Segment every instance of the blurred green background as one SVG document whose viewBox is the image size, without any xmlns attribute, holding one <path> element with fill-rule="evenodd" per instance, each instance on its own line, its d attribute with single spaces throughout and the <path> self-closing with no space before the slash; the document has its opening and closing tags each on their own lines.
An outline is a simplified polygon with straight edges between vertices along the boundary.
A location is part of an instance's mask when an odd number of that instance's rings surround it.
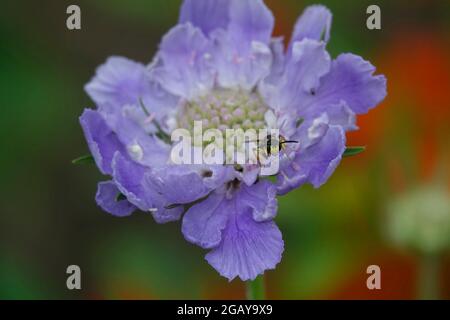
<svg viewBox="0 0 450 320">
<path fill-rule="evenodd" d="M 183 240 L 179 223 L 157 225 L 149 214 L 137 213 L 125 219 L 114 218 L 97 207 L 94 200 L 97 180 L 105 180 L 94 166 L 73 166 L 70 160 L 88 152 L 78 119 L 84 107 L 94 107 L 82 88 L 109 55 L 122 55 L 146 63 L 151 60 L 163 34 L 176 23 L 180 0 L 2 1 L 0 13 L 0 196 L 0 299 L 88 299 L 245 298 L 244 285 L 238 280 L 229 283 L 212 269 L 204 259 L 205 251 Z M 359 119 L 360 131 L 349 134 L 349 145 L 367 145 L 367 152 L 354 158 L 345 159 L 326 185 L 317 190 L 307 186 L 281 198 L 277 220 L 286 242 L 283 260 L 276 270 L 267 272 L 268 297 L 275 299 L 412 299 L 418 297 L 423 251 L 390 241 L 389 208 L 401 197 L 418 197 L 416 190 L 431 188 L 443 191 L 444 200 L 448 201 L 450 182 L 450 1 L 341 1 L 322 0 L 333 12 L 334 18 L 329 49 L 333 57 L 342 52 L 354 52 L 371 61 L 388 79 L 388 97 L 381 106 Z M 296 18 L 310 1 L 288 0 L 266 0 L 276 17 L 276 34 L 289 36 Z M 437 277 L 439 297 L 450 299 L 450 280 L 448 246 L 433 255 L 440 257 Z M 72 264 L 80 265 L 82 272 L 82 291 L 69 291 L 66 287 L 66 267 Z M 69 4 L 79 4 L 82 14 L 82 31 L 66 30 L 66 9 Z M 375 3 L 382 9 L 382 31 L 366 29 L 366 7 Z M 368 290 L 366 268 L 372 264 L 380 265 L 382 273 L 382 290 Z M 423 211 L 434 211 L 432 200 Z"/>
</svg>

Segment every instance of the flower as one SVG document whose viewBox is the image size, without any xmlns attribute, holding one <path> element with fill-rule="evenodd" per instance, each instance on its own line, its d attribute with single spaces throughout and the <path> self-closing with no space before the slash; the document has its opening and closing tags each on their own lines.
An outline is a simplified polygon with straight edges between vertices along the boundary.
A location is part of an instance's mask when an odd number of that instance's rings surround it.
<svg viewBox="0 0 450 320">
<path fill-rule="evenodd" d="M 321 5 L 309 6 L 296 23 L 291 41 L 285 51 L 282 38 L 272 38 L 274 16 L 261 0 L 185 0 L 182 5 L 179 23 L 164 36 L 153 62 L 146 66 L 121 57 L 110 57 L 85 88 L 97 106 L 96 110 L 86 109 L 80 119 L 92 155 L 102 174 L 111 176 L 111 180 L 99 183 L 96 201 L 101 208 L 115 216 L 126 216 L 138 209 L 152 214 L 158 224 L 182 219 L 182 233 L 188 241 L 209 250 L 205 259 L 223 276 L 231 280 L 237 277 L 245 281 L 253 279 L 280 262 L 284 246 L 281 233 L 273 220 L 277 213 L 277 197 L 307 183 L 317 187 L 325 183 L 339 163 L 345 150 L 345 132 L 356 129 L 355 116 L 366 112 L 381 102 L 386 94 L 386 78 L 374 74 L 375 68 L 368 62 L 353 54 L 343 54 L 332 60 L 325 48 L 330 35 L 331 12 Z M 281 160 L 275 181 L 263 178 L 261 163 L 240 165 L 174 164 L 169 154 L 176 145 L 167 139 L 176 128 L 192 130 L 192 122 L 197 120 L 209 128 L 227 129 L 274 128 L 279 130 L 279 141 L 296 141 L 285 145 L 275 154 Z"/>
<path fill-rule="evenodd" d="M 447 191 L 438 185 L 423 185 L 409 191 L 395 198 L 390 204 L 387 211 L 387 236 L 392 243 L 399 247 L 415 250 L 423 254 L 439 254 L 446 251 L 450 248 L 450 200 Z"/>
</svg>

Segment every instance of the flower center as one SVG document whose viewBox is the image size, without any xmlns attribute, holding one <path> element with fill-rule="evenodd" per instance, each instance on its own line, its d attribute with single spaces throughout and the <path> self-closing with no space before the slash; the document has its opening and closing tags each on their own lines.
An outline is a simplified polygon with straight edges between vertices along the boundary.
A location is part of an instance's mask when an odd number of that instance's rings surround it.
<svg viewBox="0 0 450 320">
<path fill-rule="evenodd" d="M 218 89 L 213 91 L 209 94 L 184 103 L 177 117 L 177 122 L 180 128 L 193 129 L 194 121 L 202 121 L 203 130 L 212 129 L 218 129 L 224 132 L 227 129 L 243 129 L 244 131 L 248 129 L 262 129 L 266 127 L 264 116 L 268 108 L 257 93 L 246 92 L 242 90 L 232 90 Z"/>
</svg>

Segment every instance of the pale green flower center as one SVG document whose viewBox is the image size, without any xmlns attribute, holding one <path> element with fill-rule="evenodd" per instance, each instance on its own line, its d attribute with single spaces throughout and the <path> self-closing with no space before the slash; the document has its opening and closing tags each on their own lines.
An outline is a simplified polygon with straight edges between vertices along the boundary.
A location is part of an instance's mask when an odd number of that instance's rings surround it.
<svg viewBox="0 0 450 320">
<path fill-rule="evenodd" d="M 240 90 L 215 90 L 205 96 L 197 98 L 193 101 L 185 102 L 177 116 L 177 121 L 180 128 L 192 129 L 194 125 L 194 121 L 202 121 L 203 130 L 212 129 L 218 129 L 224 132 L 227 129 L 243 129 L 244 131 L 248 129 L 262 129 L 266 127 L 264 116 L 268 108 L 261 98 L 258 93 L 251 93 Z"/>
</svg>

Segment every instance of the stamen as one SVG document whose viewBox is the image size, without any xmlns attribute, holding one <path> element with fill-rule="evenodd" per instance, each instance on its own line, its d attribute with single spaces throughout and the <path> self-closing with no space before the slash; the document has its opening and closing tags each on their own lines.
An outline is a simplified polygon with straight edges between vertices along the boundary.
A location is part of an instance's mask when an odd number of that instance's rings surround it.
<svg viewBox="0 0 450 320">
<path fill-rule="evenodd" d="M 156 117 L 155 113 L 150 113 L 147 109 L 142 99 L 143 98 L 139 98 L 139 102 L 140 106 L 146 115 L 148 117 L 144 120 L 146 124 L 153 123 L 158 131 L 155 134 L 157 137 L 166 143 L 169 144 L 171 143 L 171 137 L 161 128 L 160 124 L 156 121 Z"/>
</svg>

